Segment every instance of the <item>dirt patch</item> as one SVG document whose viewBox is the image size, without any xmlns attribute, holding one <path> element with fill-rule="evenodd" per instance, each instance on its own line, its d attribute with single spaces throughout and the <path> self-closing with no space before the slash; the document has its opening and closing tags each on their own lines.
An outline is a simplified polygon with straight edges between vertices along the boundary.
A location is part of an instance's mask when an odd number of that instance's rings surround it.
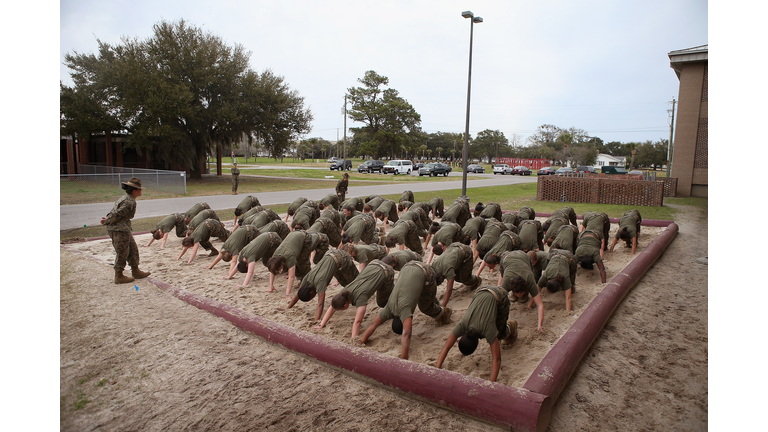
<svg viewBox="0 0 768 432">
<path fill-rule="evenodd" d="M 433 430 L 442 429 L 488 430 L 488 425 L 414 400 L 277 347 L 170 296 L 143 280 L 134 285 L 113 285 L 111 267 L 63 250 L 61 254 L 61 367 L 62 429 L 210 428 L 379 430 Z M 706 424 L 707 396 L 706 323 L 706 290 L 689 297 L 672 289 L 685 267 L 693 277 L 703 272 L 706 287 L 706 265 L 692 270 L 688 249 L 679 247 L 680 238 L 692 236 L 706 251 L 706 220 L 703 238 L 683 228 L 670 249 L 623 302 L 561 396 L 552 417 L 552 430 L 590 430 L 612 424 L 625 429 L 625 421 L 635 422 L 639 430 L 653 424 L 663 429 L 679 423 L 683 430 Z M 140 247 L 143 268 L 153 271 L 152 277 L 271 320 L 349 344 L 354 311 L 338 311 L 325 329 L 312 330 L 316 302 L 300 303 L 289 311 L 282 311 L 285 280 L 277 278 L 278 293 L 266 293 L 267 272 L 260 264 L 249 288 L 236 288 L 244 276 L 238 273 L 233 280 L 221 280 L 228 266 L 221 262 L 212 270 L 206 270 L 213 258 L 198 255 L 191 265 L 177 259 L 180 240 L 172 236 L 165 249 Z M 579 270 L 573 312 L 565 312 L 563 293 L 545 295 L 545 335 L 535 333 L 536 313 L 514 303 L 510 316 L 520 322 L 519 342 L 502 352 L 500 383 L 520 387 L 543 357 L 602 288 L 597 271 Z M 437 327 L 432 319 L 416 312 L 410 360 L 433 365 L 452 325 Z M 484 341 L 473 355 L 464 358 L 455 348 L 448 356 L 444 368 L 487 380 L 490 372 L 490 349 Z M 374 334 L 366 348 L 397 357 L 401 339 L 384 326 Z M 66 247 L 110 262 L 114 256 L 109 240 L 70 245 Z M 615 252 L 606 256 L 608 281 L 634 257 L 619 244 Z M 470 303 L 472 294 L 457 283 L 450 305 L 455 311 L 454 324 Z M 638 253 L 661 229 L 643 227 Z M 665 408 L 636 413 L 635 405 L 665 403 Z M 372 301 L 368 308 L 363 329 L 379 310 Z M 682 308 L 670 306 L 669 295 L 679 295 Z M 661 337 L 671 340 L 662 351 L 653 348 Z M 495 284 L 498 276 L 483 272 L 485 283 Z M 148 243 L 148 235 L 136 237 L 140 245 Z M 644 289 L 653 293 L 637 299 L 637 292 Z M 329 288 L 328 299 L 341 288 Z M 666 291 L 656 289 L 667 279 Z M 669 314 L 679 318 L 670 324 Z"/>
</svg>

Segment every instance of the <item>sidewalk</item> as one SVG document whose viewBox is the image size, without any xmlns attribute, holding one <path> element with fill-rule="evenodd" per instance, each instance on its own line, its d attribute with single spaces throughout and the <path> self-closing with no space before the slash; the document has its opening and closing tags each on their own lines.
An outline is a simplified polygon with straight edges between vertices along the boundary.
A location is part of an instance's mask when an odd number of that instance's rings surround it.
<svg viewBox="0 0 768 432">
<path fill-rule="evenodd" d="M 156 217 L 178 212 L 185 212 L 197 202 L 207 202 L 213 210 L 235 208 L 243 198 L 249 195 L 255 195 L 263 205 L 289 204 L 300 196 L 314 200 L 319 200 L 331 193 L 335 193 L 334 186 L 327 188 L 307 190 L 284 191 L 254 194 L 247 193 L 174 198 L 146 200 L 139 197 L 137 204 L 137 210 L 134 218 Z M 457 181 L 414 183 L 403 183 L 368 186 L 350 186 L 347 192 L 347 197 L 365 197 L 375 194 L 385 195 L 390 194 L 399 194 L 406 190 L 418 192 L 462 189 L 462 180 L 457 176 Z M 111 211 L 114 203 L 103 203 L 66 205 L 60 205 L 60 230 L 99 225 L 101 218 Z M 533 182 L 537 181 L 535 176 L 500 176 L 495 178 L 467 181 L 467 189 L 471 188 Z M 219 215 L 225 218 L 235 217 L 232 215 Z"/>
</svg>

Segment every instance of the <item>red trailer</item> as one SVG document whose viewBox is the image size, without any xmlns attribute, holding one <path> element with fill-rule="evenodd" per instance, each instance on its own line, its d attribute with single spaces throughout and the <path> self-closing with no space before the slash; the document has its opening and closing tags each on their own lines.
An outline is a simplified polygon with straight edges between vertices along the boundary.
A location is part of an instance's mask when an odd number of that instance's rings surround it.
<svg viewBox="0 0 768 432">
<path fill-rule="evenodd" d="M 520 166 L 524 166 L 534 171 L 538 170 L 542 168 L 547 167 L 551 165 L 551 161 L 548 159 L 517 158 L 516 158 L 497 158 L 495 164 L 506 164 L 511 167 Z"/>
</svg>

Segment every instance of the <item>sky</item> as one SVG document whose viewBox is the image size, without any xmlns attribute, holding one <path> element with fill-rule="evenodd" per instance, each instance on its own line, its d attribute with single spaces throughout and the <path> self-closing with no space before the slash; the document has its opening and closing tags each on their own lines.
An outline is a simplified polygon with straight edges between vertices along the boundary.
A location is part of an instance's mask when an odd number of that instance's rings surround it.
<svg viewBox="0 0 768 432">
<path fill-rule="evenodd" d="M 351 1 L 135 1 L 130 3 L 114 1 L 64 0 L 60 2 L 60 63 L 65 53 L 96 53 L 98 41 L 118 45 L 123 37 L 144 39 L 152 36 L 154 23 L 181 19 L 221 37 L 229 45 L 240 44 L 250 53 L 250 68 L 259 73 L 269 68 L 302 96 L 314 116 L 311 132 L 301 138 L 318 137 L 333 141 L 344 135 L 344 96 L 349 88 L 361 86 L 358 81 L 369 69 L 389 78 L 389 87 L 397 90 L 421 116 L 421 128 L 427 132 L 464 132 L 466 123 L 469 53 L 471 22 L 460 14 L 467 9 L 484 20 L 474 25 L 469 129 L 471 137 L 483 130 L 500 130 L 509 140 L 516 136 L 522 144 L 540 125 L 549 124 L 562 128 L 575 127 L 606 141 L 639 142 L 669 138 L 671 101 L 677 97 L 679 81 L 669 65 L 668 52 L 708 44 L 708 2 L 699 0 L 626 2 L 622 1 Z M 71 86 L 68 67 L 60 65 L 60 81 Z M 347 119 L 347 127 L 361 126 Z"/>
</svg>

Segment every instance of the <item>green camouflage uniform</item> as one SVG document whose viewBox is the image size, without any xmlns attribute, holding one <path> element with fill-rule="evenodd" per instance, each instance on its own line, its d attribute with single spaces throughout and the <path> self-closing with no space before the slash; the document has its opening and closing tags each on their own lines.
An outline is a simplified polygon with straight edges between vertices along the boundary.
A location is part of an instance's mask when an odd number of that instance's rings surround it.
<svg viewBox="0 0 768 432">
<path fill-rule="evenodd" d="M 232 192 L 237 192 L 239 181 L 239 177 L 240 173 L 239 169 L 233 166 L 231 169 L 232 185 Z"/>
<path fill-rule="evenodd" d="M 308 207 L 312 209 L 313 209 L 313 221 L 319 218 L 321 215 L 318 203 L 312 200 L 308 200 L 302 204 L 299 208 L 300 209 L 304 207 Z"/>
<path fill-rule="evenodd" d="M 240 252 L 238 259 L 240 261 L 244 261 L 247 263 L 254 262 L 261 259 L 264 266 L 266 267 L 269 259 L 271 258 L 279 245 L 281 244 L 282 240 L 276 232 L 263 232 L 244 247 Z"/>
<path fill-rule="evenodd" d="M 610 236 L 609 234 L 611 225 L 609 216 L 605 213 L 598 213 L 589 211 L 584 213 L 582 220 L 582 225 L 585 230 L 589 230 L 599 232 L 603 235 L 601 239 L 607 240 Z"/>
<path fill-rule="evenodd" d="M 369 299 L 375 291 L 377 304 L 381 309 L 386 305 L 394 286 L 394 279 L 395 271 L 393 268 L 379 260 L 372 260 L 354 280 L 344 287 L 350 292 L 351 305 L 355 307 L 366 305 Z"/>
<path fill-rule="evenodd" d="M 493 218 L 501 222 L 503 215 L 501 206 L 497 203 L 488 203 L 479 215 L 480 217 L 487 218 Z"/>
<path fill-rule="evenodd" d="M 578 245 L 574 253 L 574 258 L 577 263 L 585 256 L 591 256 L 595 264 L 596 264 L 602 261 L 600 254 L 600 250 L 602 243 L 601 233 L 599 231 L 585 230 L 579 235 Z"/>
<path fill-rule="evenodd" d="M 335 190 L 339 198 L 342 203 L 346 198 L 346 193 L 348 189 L 348 179 L 342 176 L 342 177 L 337 183 Z"/>
<path fill-rule="evenodd" d="M 404 265 L 411 261 L 422 261 L 422 256 L 419 254 L 409 249 L 402 250 L 398 250 L 394 251 L 388 254 L 394 256 L 396 260 L 396 264 L 392 267 L 397 271 L 401 271 Z"/>
<path fill-rule="evenodd" d="M 471 217 L 468 205 L 465 201 L 461 200 L 457 200 L 446 210 L 441 219 L 443 221 L 449 221 L 457 223 L 463 228 L 467 222 Z"/>
<path fill-rule="evenodd" d="M 353 244 L 361 241 L 366 244 L 377 243 L 372 240 L 374 240 L 376 229 L 376 221 L 372 214 L 368 213 L 361 213 L 348 220 L 344 227 L 343 231 L 350 239 Z"/>
<path fill-rule="evenodd" d="M 315 288 L 318 295 L 326 291 L 328 285 L 335 276 L 340 285 L 345 286 L 352 282 L 358 275 L 358 271 L 352 258 L 344 251 L 337 249 L 330 249 L 321 258 L 319 262 L 302 278 L 302 286 L 312 284 Z"/>
<path fill-rule="evenodd" d="M 331 220 L 337 226 L 340 231 L 346 221 L 342 222 L 343 213 L 333 208 L 327 208 L 321 213 L 321 218 L 326 218 Z"/>
<path fill-rule="evenodd" d="M 174 213 L 166 217 L 157 224 L 154 231 L 152 231 L 153 235 L 157 230 L 161 230 L 163 234 L 168 234 L 175 226 L 176 236 L 182 238 L 186 236 L 187 227 L 185 223 L 185 213 Z"/>
<path fill-rule="evenodd" d="M 270 223 L 270 222 L 280 220 L 279 216 L 273 210 L 269 209 L 264 209 L 264 210 L 251 215 L 245 218 L 242 218 L 243 222 L 242 225 L 253 225 L 260 228 Z"/>
<path fill-rule="evenodd" d="M 320 200 L 320 203 L 324 205 L 324 207 L 332 207 L 336 210 L 340 210 L 340 201 L 338 195 L 334 194 L 328 194 L 328 195 Z"/>
<path fill-rule="evenodd" d="M 507 322 L 509 317 L 510 303 L 507 291 L 497 286 L 483 286 L 474 293 L 470 304 L 460 320 L 454 327 L 452 333 L 456 338 L 460 338 L 471 329 L 476 331 L 491 344 L 497 339 L 502 340 L 508 336 Z"/>
<path fill-rule="evenodd" d="M 440 228 L 432 237 L 431 244 L 432 248 L 441 242 L 446 247 L 452 243 L 461 241 L 464 235 L 460 226 L 457 223 L 445 221 L 440 223 Z"/>
<path fill-rule="evenodd" d="M 444 310 L 440 305 L 436 297 L 436 289 L 435 270 L 428 264 L 418 261 L 411 261 L 403 267 L 396 281 L 386 306 L 379 310 L 379 318 L 384 322 L 398 316 L 402 322 L 412 316 L 417 305 L 421 312 L 437 320 L 442 316 Z"/>
<path fill-rule="evenodd" d="M 525 206 L 520 209 L 518 213 L 518 217 L 522 220 L 534 220 L 536 216 L 535 217 L 535 212 L 533 208 Z"/>
<path fill-rule="evenodd" d="M 550 239 L 554 239 L 558 232 L 561 226 L 569 225 L 568 218 L 562 214 L 554 214 L 546 220 L 550 223 L 548 229 L 544 235 L 543 242 L 548 243 Z"/>
<path fill-rule="evenodd" d="M 238 255 L 243 248 L 261 234 L 261 233 L 257 227 L 250 225 L 244 225 L 237 228 L 222 245 L 222 250 L 230 252 L 233 256 Z"/>
<path fill-rule="evenodd" d="M 579 230 L 575 225 L 568 224 L 560 227 L 552 243 L 552 249 L 563 249 L 574 253 L 574 252 L 578 246 Z"/>
<path fill-rule="evenodd" d="M 198 225 L 191 236 L 195 243 L 199 243 L 205 250 L 210 251 L 213 247 L 209 239 L 212 237 L 216 237 L 225 242 L 229 236 L 229 232 L 219 220 L 213 219 L 207 219 Z"/>
<path fill-rule="evenodd" d="M 378 208 L 384 201 L 384 198 L 380 196 L 379 196 L 368 197 L 371 198 L 367 203 L 364 203 L 369 206 L 370 206 L 372 212 L 375 212 Z"/>
<path fill-rule="evenodd" d="M 104 224 L 111 239 L 116 255 L 114 266 L 115 271 L 122 272 L 125 268 L 126 262 L 133 268 L 138 268 L 139 262 L 139 255 L 138 248 L 132 234 L 131 219 L 134 217 L 136 209 L 136 201 L 130 194 L 123 194 L 115 203 L 112 210 L 107 214 Z"/>
<path fill-rule="evenodd" d="M 221 221 L 213 209 L 206 209 L 198 213 L 190 222 L 188 226 L 188 231 L 194 231 L 196 227 L 206 220 L 211 219 Z"/>
<path fill-rule="evenodd" d="M 474 217 L 468 220 L 467 220 L 462 229 L 462 234 L 470 237 L 471 240 L 475 240 L 479 238 L 483 233 L 485 229 L 486 223 L 486 219 L 479 217 Z"/>
<path fill-rule="evenodd" d="M 536 220 L 522 220 L 519 227 L 519 236 L 522 242 L 521 250 L 525 251 L 537 249 L 544 251 L 543 238 L 543 232 L 540 221 Z"/>
<path fill-rule="evenodd" d="M 281 239 L 285 239 L 291 231 L 287 224 L 281 219 L 276 219 L 258 228 L 262 233 L 267 232 L 275 232 L 279 235 Z"/>
<path fill-rule="evenodd" d="M 501 220 L 501 222 L 505 224 L 506 225 L 510 224 L 518 227 L 520 219 L 518 215 L 510 211 L 510 212 L 503 213 Z"/>
<path fill-rule="evenodd" d="M 303 197 L 299 197 L 290 204 L 287 210 L 288 211 L 293 210 L 294 212 L 300 208 L 307 200 L 307 199 Z"/>
<path fill-rule="evenodd" d="M 625 213 L 620 220 L 619 224 L 619 228 L 615 234 L 615 238 L 619 239 L 619 234 L 623 228 L 627 228 L 628 233 L 629 231 L 630 238 L 639 237 L 641 227 L 641 223 L 642 219 L 639 212 L 634 209 L 626 212 Z"/>
<path fill-rule="evenodd" d="M 407 210 L 409 211 L 404 212 L 400 217 L 401 220 L 412 220 L 416 225 L 418 229 L 418 235 L 424 239 L 427 235 L 427 231 L 431 224 L 431 220 L 427 214 L 424 208 L 420 207 L 412 207 Z"/>
<path fill-rule="evenodd" d="M 398 203 L 402 203 L 404 201 L 415 202 L 415 200 L 413 192 L 409 190 L 405 190 L 402 194 L 398 202 Z"/>
<path fill-rule="evenodd" d="M 478 287 L 482 281 L 472 273 L 474 261 L 473 259 L 474 255 L 471 247 L 460 243 L 453 243 L 446 248 L 444 252 L 433 261 L 432 267 L 443 275 L 446 280 L 455 279 L 455 281 L 462 283 L 470 289 L 474 289 Z"/>
<path fill-rule="evenodd" d="M 321 217 L 315 221 L 315 222 L 310 228 L 305 231 L 310 232 L 318 232 L 323 233 L 327 235 L 329 240 L 329 244 L 334 247 L 338 247 L 341 243 L 341 239 L 340 230 L 332 220 L 325 217 Z"/>
<path fill-rule="evenodd" d="M 340 206 L 342 210 L 343 209 L 348 206 L 354 208 L 358 212 L 362 212 L 365 204 L 363 199 L 356 197 L 352 197 L 343 201 Z"/>
<path fill-rule="evenodd" d="M 427 203 L 429 207 L 433 210 L 435 216 L 441 218 L 442 218 L 445 212 L 444 204 L 444 200 L 440 197 L 435 197 Z"/>
<path fill-rule="evenodd" d="M 391 230 L 387 232 L 386 238 L 394 238 L 399 245 L 404 245 L 408 248 L 419 254 L 423 254 L 423 247 L 417 232 L 417 228 L 414 222 L 409 220 L 399 220 Z"/>
<path fill-rule="evenodd" d="M 312 207 L 306 206 L 301 206 L 295 213 L 290 225 L 291 229 L 295 229 L 296 225 L 300 224 L 303 230 L 307 230 L 314 223 L 317 218 L 315 216 L 315 211 Z"/>
<path fill-rule="evenodd" d="M 239 218 L 244 220 L 254 215 L 266 210 L 263 206 L 258 205 L 248 209 L 248 210 L 241 214 Z"/>
<path fill-rule="evenodd" d="M 502 223 L 494 219 L 486 219 L 486 226 L 483 234 L 478 241 L 476 247 L 478 250 L 482 248 L 487 252 L 496 244 L 502 232 L 506 231 L 506 226 Z"/>
<path fill-rule="evenodd" d="M 383 212 L 382 221 L 384 217 L 388 218 L 388 222 L 395 223 L 399 220 L 399 216 L 397 210 L 397 204 L 392 200 L 385 199 L 378 207 L 377 210 Z"/>
<path fill-rule="evenodd" d="M 577 269 L 577 263 L 572 252 L 560 249 L 554 249 L 549 252 L 548 258 L 549 262 L 538 282 L 538 286 L 542 288 L 546 287 L 548 280 L 555 279 L 557 275 L 561 275 L 565 278 L 560 290 L 565 291 L 571 288 L 575 281 Z"/>
<path fill-rule="evenodd" d="M 571 207 L 564 207 L 557 211 L 556 211 L 563 215 L 569 220 L 570 224 L 575 225 L 577 225 L 577 216 L 573 208 Z"/>
<path fill-rule="evenodd" d="M 241 211 L 241 215 L 247 212 L 256 206 L 260 206 L 260 202 L 256 197 L 252 196 L 247 196 L 240 202 L 236 208 Z M 235 181 L 233 178 L 233 182 Z"/>
<path fill-rule="evenodd" d="M 355 245 L 356 256 L 355 259 L 358 263 L 363 263 L 367 264 L 374 260 L 381 259 L 387 255 L 387 247 L 377 244 L 371 244 L 369 245 Z"/>
<path fill-rule="evenodd" d="M 206 209 L 210 209 L 210 207 L 207 203 L 203 202 L 196 204 L 189 209 L 185 214 L 185 218 L 192 219 L 201 211 Z"/>
<path fill-rule="evenodd" d="M 503 231 L 496 242 L 486 254 L 484 260 L 490 258 L 490 256 L 495 255 L 500 257 L 504 252 L 516 250 L 520 250 L 522 242 L 519 236 L 515 233 L 511 231 Z"/>
<path fill-rule="evenodd" d="M 531 297 L 536 297 L 539 293 L 530 259 L 526 253 L 518 250 L 503 253 L 500 258 L 499 269 L 502 279 L 501 287 L 510 293 L 511 289 L 511 280 L 518 276 L 522 278 L 525 282 L 527 290 Z"/>
</svg>

